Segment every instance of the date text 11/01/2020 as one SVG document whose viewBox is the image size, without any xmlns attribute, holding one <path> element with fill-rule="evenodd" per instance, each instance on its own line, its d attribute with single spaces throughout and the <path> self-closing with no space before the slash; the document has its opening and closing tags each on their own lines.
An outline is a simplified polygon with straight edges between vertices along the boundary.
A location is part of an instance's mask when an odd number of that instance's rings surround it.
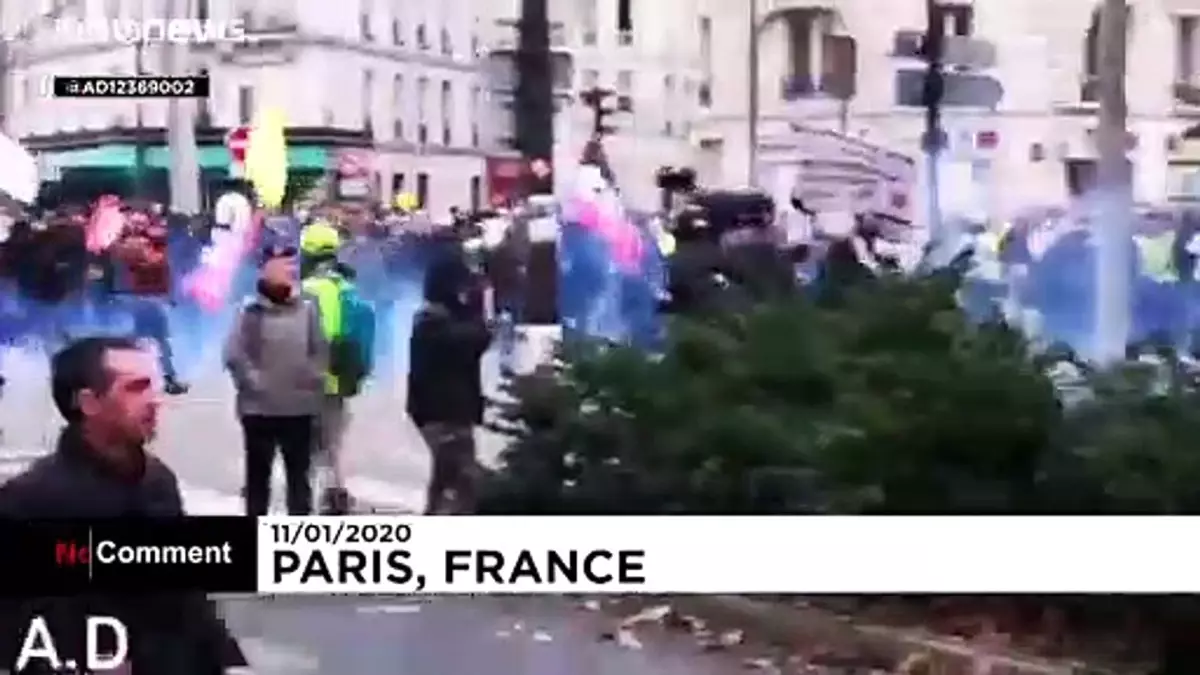
<svg viewBox="0 0 1200 675">
<path fill-rule="evenodd" d="M 53 96 L 61 98 L 206 98 L 210 96 L 211 84 L 208 76 L 180 76 L 176 77 L 142 76 L 54 76 L 52 83 Z"/>
</svg>

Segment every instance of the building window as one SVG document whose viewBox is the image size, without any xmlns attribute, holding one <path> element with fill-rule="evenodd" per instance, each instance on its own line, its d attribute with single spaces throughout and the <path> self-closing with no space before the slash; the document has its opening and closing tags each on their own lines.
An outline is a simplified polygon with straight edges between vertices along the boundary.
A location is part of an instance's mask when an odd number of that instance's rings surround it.
<svg viewBox="0 0 1200 675">
<path fill-rule="evenodd" d="M 404 113 L 404 80 L 402 75 L 395 75 L 393 82 L 392 102 L 393 118 L 393 136 L 399 140 L 404 140 L 405 136 Z"/>
<path fill-rule="evenodd" d="M 201 21 L 209 20 L 210 16 L 210 8 L 208 0 L 196 0 L 196 18 Z"/>
<path fill-rule="evenodd" d="M 372 117 L 374 80 L 374 73 L 370 70 L 364 70 L 362 80 L 361 107 L 363 118 L 363 125 L 365 129 L 369 130 L 373 129 L 373 121 Z"/>
<path fill-rule="evenodd" d="M 470 178 L 469 187 L 469 203 L 471 211 L 478 211 L 482 209 L 482 180 L 480 176 L 474 176 Z"/>
<path fill-rule="evenodd" d="M 577 10 L 577 14 L 581 28 L 581 41 L 584 46 L 595 46 L 598 42 L 597 0 L 577 0 L 579 4 Z"/>
<path fill-rule="evenodd" d="M 1099 48 L 1100 13 L 1098 9 L 1093 12 L 1088 30 L 1085 37 L 1083 58 L 1084 72 L 1084 80 L 1081 84 L 1081 100 L 1095 102 L 1098 98 L 1095 84 L 1099 71 L 1099 63 L 1100 59 Z M 1132 30 L 1132 15 L 1126 20 L 1127 40 L 1128 32 Z M 1130 11 L 1127 5 L 1126 12 Z"/>
<path fill-rule="evenodd" d="M 393 19 L 391 25 L 392 41 L 394 46 L 404 46 L 403 25 L 399 19 Z"/>
<path fill-rule="evenodd" d="M 430 195 L 429 174 L 421 172 L 417 174 L 416 196 L 419 207 L 423 209 L 427 208 L 429 203 Z"/>
<path fill-rule="evenodd" d="M 430 94 L 429 90 L 430 80 L 426 77 L 420 77 L 417 82 L 417 89 L 415 98 L 417 109 L 417 119 L 422 124 L 428 121 L 427 108 Z"/>
<path fill-rule="evenodd" d="M 425 77 L 418 78 L 416 95 L 418 128 L 417 129 L 417 142 L 423 145 L 428 143 L 428 103 L 430 95 L 429 79 Z"/>
<path fill-rule="evenodd" d="M 406 175 L 402 173 L 392 175 L 391 184 L 391 194 L 394 196 L 402 193 L 405 191 Z"/>
<path fill-rule="evenodd" d="M 619 35 L 631 35 L 634 29 L 632 0 L 618 0 L 617 5 L 616 27 Z"/>
<path fill-rule="evenodd" d="M 618 72 L 616 82 L 616 92 L 621 95 L 631 95 L 633 87 L 633 71 L 623 70 Z"/>
<path fill-rule="evenodd" d="M 440 103 L 442 122 L 442 145 L 447 147 L 452 145 L 453 137 L 452 138 L 454 110 L 452 84 L 445 80 L 441 85 Z"/>
<path fill-rule="evenodd" d="M 481 98 L 482 98 L 480 86 L 472 87 L 470 102 L 471 136 L 471 143 L 472 147 L 480 147 L 480 138 L 479 119 L 482 112 Z"/>
<path fill-rule="evenodd" d="M 359 21 L 360 36 L 363 41 L 374 41 L 374 36 L 372 29 L 372 19 L 373 9 L 369 0 L 364 0 L 360 8 Z"/>
<path fill-rule="evenodd" d="M 940 17 L 946 35 L 962 37 L 968 37 L 973 35 L 974 23 L 974 15 L 973 6 L 968 4 L 940 4 L 936 6 L 936 10 Z"/>
<path fill-rule="evenodd" d="M 423 24 L 419 24 L 416 29 L 416 38 L 418 47 L 423 50 L 429 49 L 430 45 L 426 26 Z"/>
<path fill-rule="evenodd" d="M 197 117 L 195 121 L 196 128 L 208 129 L 213 127 L 212 103 L 210 98 L 202 98 L 198 105 Z M 210 73 L 207 68 L 201 68 L 198 74 L 204 77 L 208 77 Z"/>
<path fill-rule="evenodd" d="M 246 125 L 251 123 L 254 115 L 254 95 L 253 88 L 249 86 L 240 86 L 238 89 L 238 116 L 239 124 Z"/>
<path fill-rule="evenodd" d="M 1194 16 L 1179 16 L 1176 20 L 1177 37 L 1176 42 L 1177 53 L 1176 60 L 1176 81 L 1182 83 L 1192 83 L 1197 73 L 1197 29 L 1200 24 L 1200 17 Z"/>
<path fill-rule="evenodd" d="M 600 79 L 598 71 L 593 69 L 586 69 L 581 71 L 580 82 L 581 89 L 587 90 L 595 88 L 599 86 Z"/>
<path fill-rule="evenodd" d="M 675 79 L 672 75 L 666 75 L 663 79 L 663 100 L 665 104 L 663 107 L 666 117 L 664 120 L 662 131 L 664 136 L 673 136 L 675 131 L 674 126 L 674 122 L 670 116 L 673 109 L 673 104 L 676 92 Z"/>
<path fill-rule="evenodd" d="M 453 42 L 451 33 L 449 29 L 443 27 L 440 32 L 441 53 L 445 56 L 453 56 L 454 54 Z"/>
</svg>

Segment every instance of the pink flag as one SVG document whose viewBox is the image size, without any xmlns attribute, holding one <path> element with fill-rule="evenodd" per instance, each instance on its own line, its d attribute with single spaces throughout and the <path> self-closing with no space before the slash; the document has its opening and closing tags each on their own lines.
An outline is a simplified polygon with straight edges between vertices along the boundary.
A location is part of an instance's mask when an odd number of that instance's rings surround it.
<svg viewBox="0 0 1200 675">
<path fill-rule="evenodd" d="M 643 255 L 643 243 L 642 238 L 635 225 L 628 220 L 619 208 L 613 208 L 597 199 L 583 199 L 574 204 L 572 211 L 579 224 L 605 240 L 614 263 L 625 273 L 639 273 Z"/>
<path fill-rule="evenodd" d="M 112 195 L 104 195 L 94 204 L 91 216 L 87 225 L 87 236 L 86 244 L 89 251 L 93 253 L 100 253 L 109 248 L 119 237 L 125 225 L 125 218 L 121 211 L 122 205 L 120 198 Z"/>
</svg>

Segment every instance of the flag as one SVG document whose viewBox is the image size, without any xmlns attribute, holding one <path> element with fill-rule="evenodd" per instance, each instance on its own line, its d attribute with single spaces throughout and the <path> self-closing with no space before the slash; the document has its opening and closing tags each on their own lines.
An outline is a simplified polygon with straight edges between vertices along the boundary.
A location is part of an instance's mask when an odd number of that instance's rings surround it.
<svg viewBox="0 0 1200 675">
<path fill-rule="evenodd" d="M 254 186 L 260 202 L 265 208 L 276 209 L 282 205 L 287 183 L 287 157 L 285 135 L 285 119 L 282 112 L 273 108 L 267 108 L 260 111 L 255 125 L 250 132 L 245 164 L 247 180 Z"/>
</svg>

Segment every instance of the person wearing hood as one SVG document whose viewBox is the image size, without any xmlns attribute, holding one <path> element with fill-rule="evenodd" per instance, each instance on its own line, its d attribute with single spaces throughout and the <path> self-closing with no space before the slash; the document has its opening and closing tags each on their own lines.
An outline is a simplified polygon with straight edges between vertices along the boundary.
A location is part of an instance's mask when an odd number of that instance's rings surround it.
<svg viewBox="0 0 1200 675">
<path fill-rule="evenodd" d="M 484 403 L 481 375 L 481 360 L 491 341 L 491 329 L 473 301 L 479 279 L 462 257 L 449 257 L 431 264 L 424 281 L 424 305 L 415 318 L 410 340 L 407 411 L 426 442 L 432 455 L 433 468 L 426 494 L 426 512 L 430 514 L 469 513 L 474 507 L 478 474 L 474 434 L 476 426 L 483 423 Z"/>
<path fill-rule="evenodd" d="M 286 483 L 288 513 L 301 516 L 312 512 L 311 461 L 319 412 L 323 401 L 328 349 L 316 301 L 299 290 L 296 248 L 272 247 L 265 250 L 256 296 L 241 310 L 225 348 L 225 363 L 237 389 L 236 408 L 243 428 L 245 449 L 245 515 L 259 516 L 268 514 L 271 476 L 276 453 L 282 454 Z"/>
</svg>

